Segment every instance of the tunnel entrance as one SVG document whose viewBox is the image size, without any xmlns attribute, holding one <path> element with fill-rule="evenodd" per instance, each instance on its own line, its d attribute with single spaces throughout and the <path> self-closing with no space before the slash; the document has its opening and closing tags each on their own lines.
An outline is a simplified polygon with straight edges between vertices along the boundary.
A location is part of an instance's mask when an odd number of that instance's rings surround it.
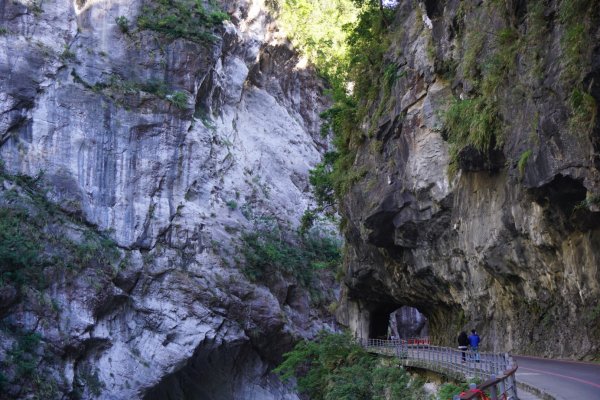
<svg viewBox="0 0 600 400">
<path fill-rule="evenodd" d="M 407 306 L 398 307 L 397 305 L 383 305 L 370 312 L 369 338 L 378 339 L 402 339 L 422 337 L 427 337 L 429 334 L 429 324 L 427 318 L 420 312 L 416 308 Z"/>
<path fill-rule="evenodd" d="M 388 339 L 390 334 L 389 327 L 390 315 L 397 309 L 397 305 L 384 305 L 386 306 L 381 306 L 374 310 L 370 313 L 369 338 L 380 339 Z"/>
</svg>

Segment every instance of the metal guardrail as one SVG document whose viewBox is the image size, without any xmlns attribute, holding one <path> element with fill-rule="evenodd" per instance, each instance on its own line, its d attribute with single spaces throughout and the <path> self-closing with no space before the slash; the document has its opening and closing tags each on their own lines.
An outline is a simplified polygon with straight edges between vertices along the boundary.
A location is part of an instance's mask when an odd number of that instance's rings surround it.
<svg viewBox="0 0 600 400">
<path fill-rule="evenodd" d="M 430 345 L 428 338 L 412 338 L 387 340 L 381 339 L 359 339 L 359 343 L 370 352 L 398 357 L 401 364 L 405 366 L 422 368 L 448 376 L 455 379 L 479 379 L 485 382 L 454 398 L 456 400 L 489 400 L 518 400 L 515 375 L 517 365 L 508 353 L 493 353 L 466 351 L 445 347 Z"/>
<path fill-rule="evenodd" d="M 497 378 L 493 377 L 489 380 L 478 385 L 471 384 L 470 390 L 459 395 L 455 396 L 453 400 L 501 400 L 518 399 L 517 395 L 515 374 L 518 367 L 514 366 L 511 370 L 505 371 L 503 376 Z"/>
</svg>

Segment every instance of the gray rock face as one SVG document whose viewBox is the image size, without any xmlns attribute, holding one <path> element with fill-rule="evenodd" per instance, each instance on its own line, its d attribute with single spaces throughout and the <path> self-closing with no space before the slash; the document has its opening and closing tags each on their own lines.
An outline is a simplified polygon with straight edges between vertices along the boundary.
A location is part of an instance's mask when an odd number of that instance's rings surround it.
<svg viewBox="0 0 600 400">
<path fill-rule="evenodd" d="M 429 335 L 428 326 L 428 320 L 418 310 L 412 307 L 404 306 L 393 312 L 390 316 L 390 326 L 395 337 L 400 338 L 414 338 L 425 337 Z"/>
<path fill-rule="evenodd" d="M 21 330 L 39 332 L 44 350 L 61 355 L 49 368 L 55 379 L 52 394 L 108 399 L 159 398 L 215 398 L 295 399 L 296 395 L 270 374 L 270 368 L 298 337 L 310 337 L 322 329 L 330 329 L 323 310 L 311 308 L 308 294 L 289 276 L 274 277 L 271 288 L 251 283 L 239 270 L 237 236 L 261 218 L 271 216 L 294 227 L 310 202 L 307 174 L 326 146 L 318 134 L 319 114 L 324 108 L 323 88 L 314 71 L 299 64 L 299 57 L 279 34 L 262 1 L 225 1 L 221 4 L 232 19 L 213 29 L 216 40 L 201 43 L 135 28 L 135 21 L 142 11 L 142 1 L 56 1 L 52 2 L 0 1 L 0 155 L 9 174 L 37 175 L 42 170 L 49 197 L 66 213 L 111 235 L 119 245 L 123 268 L 100 283 L 94 283 L 94 272 L 84 268 L 80 276 L 90 284 L 74 287 L 69 279 L 54 281 L 48 291 L 60 311 L 56 318 L 42 325 L 40 312 L 14 306 L 14 288 L 2 287 L 0 313 Z M 9 361 L 13 335 L 3 331 L 0 361 Z M 9 387 L 8 395 L 25 396 L 33 392 L 31 387 Z M 124 32 L 116 20 L 124 16 L 129 32 Z M 101 291 L 92 291 L 88 286 L 100 285 Z"/>
<path fill-rule="evenodd" d="M 568 56 L 563 49 L 565 26 L 558 20 L 559 4 L 543 4 L 541 36 L 535 47 L 528 39 L 536 23 L 531 15 L 535 2 L 498 3 L 449 1 L 401 4 L 395 22 L 393 44 L 386 57 L 401 68 L 382 118 L 364 123 L 376 125 L 376 134 L 360 146 L 354 166 L 369 173 L 347 193 L 342 208 L 349 225 L 345 233 L 349 249 L 344 293 L 346 306 L 339 309 L 338 317 L 362 337 L 386 334 L 384 321 L 392 310 L 405 305 L 418 308 L 429 320 L 433 341 L 453 346 L 458 331 L 476 328 L 482 335 L 484 349 L 563 357 L 596 358 L 600 357 L 598 308 L 600 296 L 600 213 L 596 203 L 600 193 L 600 177 L 597 164 L 600 127 L 596 113 L 589 133 L 576 133 L 568 99 L 576 83 L 564 83 Z M 448 172 L 450 156 L 442 117 L 452 99 L 475 97 L 474 82 L 465 68 L 466 50 L 480 38 L 480 46 L 474 57 L 480 68 L 492 68 L 490 61 L 499 47 L 496 34 L 502 28 L 516 30 L 518 46 L 510 72 L 503 78 L 493 101 L 499 106 L 503 129 L 503 145 L 493 154 L 482 154 L 469 145 L 458 150 L 458 173 Z M 597 105 L 600 101 L 596 84 L 589 78 L 598 75 L 598 25 L 585 22 L 590 41 L 583 44 L 588 52 L 577 69 Z M 586 13 L 590 21 L 598 21 L 597 8 Z M 420 22 L 425 13 L 431 21 L 431 28 Z M 535 64 L 541 68 L 541 77 L 532 72 Z"/>
</svg>

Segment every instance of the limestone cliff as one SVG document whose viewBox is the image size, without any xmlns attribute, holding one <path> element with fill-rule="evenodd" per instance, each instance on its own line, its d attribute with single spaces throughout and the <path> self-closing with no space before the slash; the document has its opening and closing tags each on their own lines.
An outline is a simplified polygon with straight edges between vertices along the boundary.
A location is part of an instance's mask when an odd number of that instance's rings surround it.
<svg viewBox="0 0 600 400">
<path fill-rule="evenodd" d="M 389 94 L 382 90 L 363 125 L 354 166 L 362 178 L 343 198 L 342 212 L 348 223 L 344 233 L 348 243 L 343 307 L 338 316 L 360 336 L 384 335 L 389 313 L 402 305 L 415 306 L 428 317 L 433 341 L 454 346 L 459 330 L 476 328 L 482 333 L 484 349 L 552 356 L 598 359 L 600 355 L 600 130 L 597 106 L 600 102 L 600 9 L 596 1 L 448 1 L 400 2 L 388 34 L 390 46 L 384 58 L 395 73 Z"/>
<path fill-rule="evenodd" d="M 312 307 L 310 295 L 293 275 L 272 275 L 267 285 L 253 283 L 239 270 L 239 235 L 267 217 L 294 228 L 310 201 L 307 174 L 326 146 L 318 134 L 319 114 L 325 107 L 320 80 L 278 32 L 262 1 L 242 0 L 203 3 L 183 0 L 60 0 L 54 1 L 0 0 L 0 134 L 2 223 L 20 239 L 15 245 L 6 234 L 3 241 L 32 257 L 3 260 L 0 348 L 2 398 L 56 398 L 151 399 L 298 398 L 269 372 L 271 367 L 297 337 L 310 337 L 332 322 L 322 308 Z M 330 283 L 312 290 L 323 291 L 322 306 L 333 296 Z"/>
</svg>

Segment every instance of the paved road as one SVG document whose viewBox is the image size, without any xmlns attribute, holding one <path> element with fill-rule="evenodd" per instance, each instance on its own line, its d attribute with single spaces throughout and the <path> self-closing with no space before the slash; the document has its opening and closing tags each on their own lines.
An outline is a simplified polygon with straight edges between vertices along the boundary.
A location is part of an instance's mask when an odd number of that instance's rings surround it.
<svg viewBox="0 0 600 400">
<path fill-rule="evenodd" d="M 521 356 L 513 356 L 519 367 L 517 371 L 517 381 L 523 382 L 540 389 L 545 392 L 553 396 L 558 400 L 577 400 L 581 399 L 600 400 L 600 364 L 586 363 L 571 361 L 563 361 Z"/>
</svg>

